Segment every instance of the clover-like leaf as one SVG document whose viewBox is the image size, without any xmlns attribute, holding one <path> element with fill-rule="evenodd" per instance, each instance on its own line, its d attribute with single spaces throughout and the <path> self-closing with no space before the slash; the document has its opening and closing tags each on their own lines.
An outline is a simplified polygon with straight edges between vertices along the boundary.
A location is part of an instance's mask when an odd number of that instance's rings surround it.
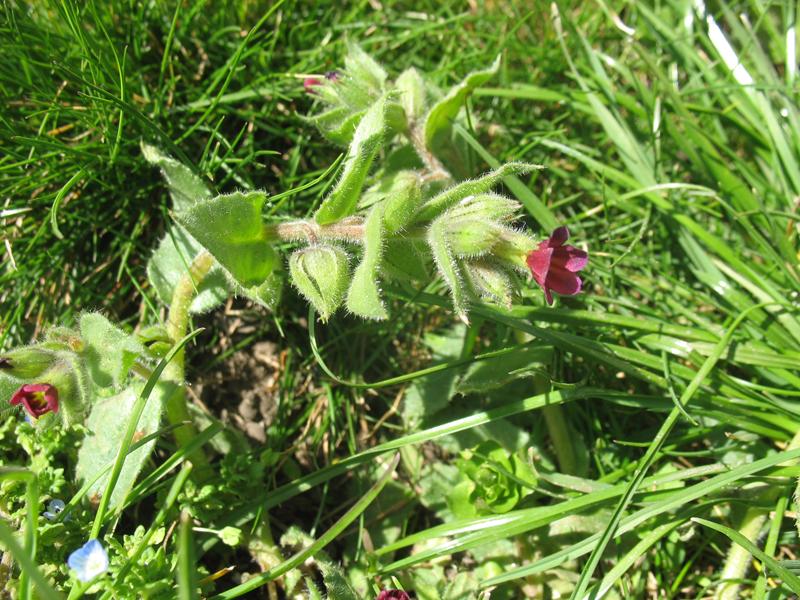
<svg viewBox="0 0 800 600">
<path fill-rule="evenodd" d="M 203 200 L 194 204 L 189 209 L 176 213 L 176 219 L 218 262 L 240 286 L 249 287 L 261 285 L 275 268 L 277 261 L 277 254 L 267 240 L 261 213 L 266 197 L 264 192 L 257 191 L 246 193 L 237 192 Z"/>
</svg>

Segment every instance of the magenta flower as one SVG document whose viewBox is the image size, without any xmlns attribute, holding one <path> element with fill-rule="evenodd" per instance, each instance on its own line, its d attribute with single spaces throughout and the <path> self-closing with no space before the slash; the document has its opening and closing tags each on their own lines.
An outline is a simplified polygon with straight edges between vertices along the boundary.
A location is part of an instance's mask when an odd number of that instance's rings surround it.
<svg viewBox="0 0 800 600">
<path fill-rule="evenodd" d="M 46 383 L 26 384 L 21 386 L 13 395 L 9 403 L 15 406 L 21 404 L 28 413 L 34 418 L 38 418 L 49 412 L 58 412 L 59 407 L 58 398 L 58 392 L 55 386 Z"/>
<path fill-rule="evenodd" d="M 410 596 L 406 592 L 401 590 L 392 589 L 390 590 L 384 590 L 380 592 L 376 599 L 377 600 L 410 600 Z"/>
<path fill-rule="evenodd" d="M 565 225 L 554 230 L 551 236 L 528 254 L 526 261 L 533 277 L 539 286 L 544 290 L 548 305 L 553 305 L 552 291 L 562 295 L 575 295 L 581 291 L 582 281 L 576 273 L 584 268 L 588 261 L 588 253 L 572 246 L 563 244 L 569 237 L 569 231 Z"/>
<path fill-rule="evenodd" d="M 324 83 L 324 81 L 316 77 L 308 77 L 304 79 L 303 85 L 306 92 L 312 94 L 317 94 L 314 88 Z M 330 71 L 324 74 L 325 80 L 333 82 L 337 81 L 339 77 L 339 73 L 336 71 Z"/>
<path fill-rule="evenodd" d="M 322 81 L 320 79 L 313 77 L 309 77 L 304 79 L 303 85 L 306 92 L 312 94 L 317 93 L 313 90 L 316 86 L 321 85 Z"/>
</svg>

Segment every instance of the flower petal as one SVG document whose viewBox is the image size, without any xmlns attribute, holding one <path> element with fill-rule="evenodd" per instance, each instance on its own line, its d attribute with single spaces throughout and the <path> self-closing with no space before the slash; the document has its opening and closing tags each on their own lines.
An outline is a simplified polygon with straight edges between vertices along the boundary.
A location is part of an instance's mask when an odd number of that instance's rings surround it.
<svg viewBox="0 0 800 600">
<path fill-rule="evenodd" d="M 582 270 L 586 265 L 588 261 L 588 253 L 573 246 L 568 245 L 555 249 L 552 260 L 551 269 L 564 269 L 568 271 L 575 272 Z"/>
<path fill-rule="evenodd" d="M 565 226 L 561 226 L 554 230 L 549 239 L 548 243 L 550 247 L 559 247 L 563 245 L 569 237 L 569 229 Z"/>
<path fill-rule="evenodd" d="M 551 290 L 561 295 L 574 295 L 580 292 L 582 285 L 582 281 L 580 277 L 564 269 L 551 269 L 546 281 L 546 287 Z"/>
<path fill-rule="evenodd" d="M 547 276 L 550 266 L 554 250 L 551 248 L 540 248 L 532 251 L 528 255 L 526 261 L 533 277 L 540 286 L 544 287 Z"/>
</svg>

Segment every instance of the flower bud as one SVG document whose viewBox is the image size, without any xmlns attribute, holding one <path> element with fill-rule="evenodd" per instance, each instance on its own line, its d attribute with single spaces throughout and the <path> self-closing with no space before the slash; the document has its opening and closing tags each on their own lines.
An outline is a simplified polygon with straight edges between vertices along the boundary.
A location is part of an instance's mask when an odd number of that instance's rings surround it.
<svg viewBox="0 0 800 600">
<path fill-rule="evenodd" d="M 464 271 L 470 284 L 477 295 L 495 302 L 509 308 L 511 307 L 512 287 L 511 278 L 507 272 L 501 267 L 488 261 L 475 261 L 464 264 Z"/>
<path fill-rule="evenodd" d="M 486 193 L 466 197 L 444 213 L 442 216 L 449 219 L 466 218 L 471 218 L 484 221 L 505 222 L 512 220 L 519 209 L 520 205 L 515 201 L 500 195 L 491 193 Z"/>
<path fill-rule="evenodd" d="M 487 253 L 497 241 L 500 235 L 500 228 L 497 224 L 473 218 L 459 218 L 461 219 L 448 220 L 444 223 L 447 242 L 453 255 L 459 257 L 476 257 Z"/>
<path fill-rule="evenodd" d="M 38 346 L 30 346 L 9 351 L 0 357 L 0 369 L 9 375 L 18 379 L 27 380 L 37 379 L 40 375 L 54 364 L 58 359 L 56 352 L 42 348 Z"/>
<path fill-rule="evenodd" d="M 310 247 L 296 251 L 289 257 L 289 269 L 292 281 L 296 288 L 316 309 L 323 321 L 327 320 L 339 306 L 342 301 L 349 282 L 349 276 L 348 255 L 340 248 L 329 245 L 322 245 Z"/>
</svg>

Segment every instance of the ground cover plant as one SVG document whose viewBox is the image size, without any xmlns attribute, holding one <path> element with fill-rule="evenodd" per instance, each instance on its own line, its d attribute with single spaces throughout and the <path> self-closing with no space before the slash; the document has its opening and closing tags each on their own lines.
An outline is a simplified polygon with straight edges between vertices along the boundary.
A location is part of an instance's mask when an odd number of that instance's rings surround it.
<svg viewBox="0 0 800 600">
<path fill-rule="evenodd" d="M 795 5 L 789 3 L 675 3 L 371 3 L 327 7 L 306 3 L 5 3 L 2 20 L 3 155 L 0 159 L 4 227 L 0 439 L 0 577 L 6 597 L 237 598 L 790 597 L 798 593 L 796 502 L 800 344 L 797 213 L 800 184 Z"/>
</svg>

